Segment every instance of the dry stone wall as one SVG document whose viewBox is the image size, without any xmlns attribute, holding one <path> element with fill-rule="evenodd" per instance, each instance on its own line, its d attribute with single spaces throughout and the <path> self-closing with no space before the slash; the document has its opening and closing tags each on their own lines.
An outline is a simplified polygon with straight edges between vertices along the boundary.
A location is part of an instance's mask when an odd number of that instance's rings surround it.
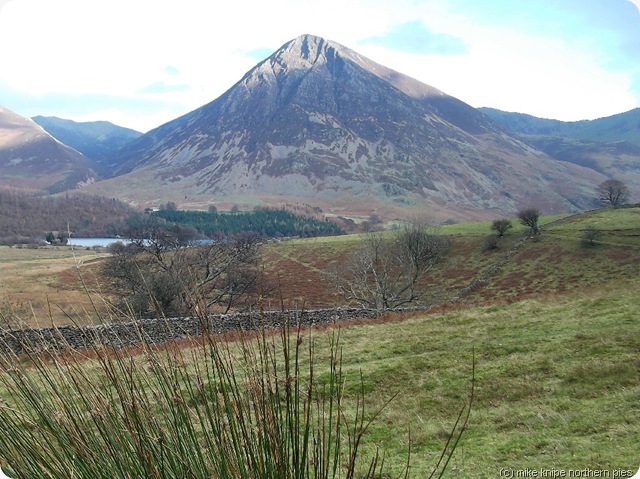
<svg viewBox="0 0 640 479">
<path fill-rule="evenodd" d="M 66 325 L 57 327 L 33 329 L 0 329 L 0 349 L 17 353 L 48 350 L 78 350 L 90 348 L 99 344 L 121 348 L 142 343 L 159 343 L 203 335 L 206 330 L 212 333 L 223 333 L 228 331 L 271 329 L 288 323 L 292 325 L 310 326 L 363 318 L 374 318 L 379 316 L 379 312 L 373 309 L 351 308 L 327 309 L 299 311 L 270 311 L 217 315 L 213 315 L 206 321 L 193 317 L 143 320 L 82 327 Z"/>
</svg>

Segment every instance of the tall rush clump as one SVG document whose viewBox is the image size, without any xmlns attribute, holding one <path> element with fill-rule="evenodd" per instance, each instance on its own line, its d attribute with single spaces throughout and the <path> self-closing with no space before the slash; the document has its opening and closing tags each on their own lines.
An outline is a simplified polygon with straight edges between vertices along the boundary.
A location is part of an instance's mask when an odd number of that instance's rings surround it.
<svg viewBox="0 0 640 479">
<path fill-rule="evenodd" d="M 345 406 L 339 330 L 333 330 L 327 364 L 316 364 L 313 340 L 299 329 L 285 325 L 279 330 L 240 334 L 238 341 L 226 341 L 210 333 L 196 339 L 187 347 L 142 343 L 141 350 L 95 346 L 91 351 L 29 351 L 19 355 L 7 352 L 0 354 L 2 398 L 0 405 L 0 452 L 5 470 L 14 479 L 125 478 L 256 478 L 291 479 L 356 477 L 380 477 L 383 463 L 376 454 L 364 460 L 361 453 L 361 439 L 373 417 L 365 418 L 365 392 L 359 393 L 356 406 Z M 317 368 L 322 368 L 322 383 L 315 377 Z"/>
</svg>

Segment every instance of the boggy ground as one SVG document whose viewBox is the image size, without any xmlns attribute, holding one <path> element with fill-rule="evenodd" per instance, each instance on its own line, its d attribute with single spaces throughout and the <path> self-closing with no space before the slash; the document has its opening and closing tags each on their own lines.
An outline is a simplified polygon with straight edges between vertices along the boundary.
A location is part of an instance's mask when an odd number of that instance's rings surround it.
<svg viewBox="0 0 640 479">
<path fill-rule="evenodd" d="M 56 247 L 20 248 L 0 246 L 0 311 L 3 321 L 14 326 L 25 323 L 31 326 L 45 326 L 65 324 L 75 321 L 86 322 L 88 316 L 93 318 L 94 302 L 100 307 L 101 302 L 99 295 L 88 292 L 99 292 L 101 289 L 95 266 L 100 263 L 107 254 L 97 250 L 73 248 L 65 246 Z"/>
</svg>

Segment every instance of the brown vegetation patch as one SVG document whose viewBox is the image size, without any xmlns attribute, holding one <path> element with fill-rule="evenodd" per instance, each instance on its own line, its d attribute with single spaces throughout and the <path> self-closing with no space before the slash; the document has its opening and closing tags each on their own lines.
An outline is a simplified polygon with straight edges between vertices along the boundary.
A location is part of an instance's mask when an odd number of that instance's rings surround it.
<svg viewBox="0 0 640 479">
<path fill-rule="evenodd" d="M 93 291 L 101 291 L 101 283 L 103 280 L 99 270 L 102 264 L 101 262 L 76 267 L 72 267 L 62 271 L 57 275 L 57 279 L 52 282 L 52 287 L 59 289 L 71 291 L 82 291 L 86 288 Z"/>
<path fill-rule="evenodd" d="M 281 306 L 289 307 L 293 306 L 310 308 L 331 307 L 341 303 L 340 298 L 335 291 L 325 273 L 329 268 L 331 260 L 325 259 L 316 262 L 314 255 L 308 255 L 306 263 L 299 259 L 286 256 L 272 250 L 265 256 L 265 282 L 267 290 L 265 299 L 268 304 L 277 308 Z"/>
</svg>

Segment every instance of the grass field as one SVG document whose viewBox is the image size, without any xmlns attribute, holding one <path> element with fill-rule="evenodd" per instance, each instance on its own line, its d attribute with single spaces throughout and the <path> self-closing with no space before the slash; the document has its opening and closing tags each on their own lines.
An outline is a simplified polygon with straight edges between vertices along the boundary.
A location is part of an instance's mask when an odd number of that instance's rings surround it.
<svg viewBox="0 0 640 479">
<path fill-rule="evenodd" d="M 346 380 L 346 403 L 354 408 L 357 392 L 364 391 L 366 416 L 385 406 L 366 434 L 363 449 L 370 456 L 376 448 L 384 452 L 389 477 L 396 477 L 403 471 L 411 444 L 410 478 L 427 478 L 455 422 L 458 411 L 469 397 L 475 360 L 475 391 L 469 427 L 452 459 L 445 477 L 476 478 L 498 478 L 503 467 L 519 470 L 604 470 L 613 475 L 614 470 L 636 470 L 640 465 L 638 453 L 638 418 L 640 414 L 640 305 L 637 296 L 638 281 L 618 281 L 597 289 L 481 307 L 452 307 L 410 318 L 390 317 L 384 322 L 369 321 L 341 327 L 342 362 Z M 304 345 L 313 340 L 316 350 L 316 375 L 321 383 L 329 370 L 322 366 L 329 357 L 332 328 L 308 331 L 303 337 Z M 181 355 L 183 367 L 190 368 L 188 347 Z M 94 376 L 95 385 L 101 384 L 101 375 Z M 148 361 L 139 356 L 140 367 Z M 4 457 L 5 462 L 11 464 L 11 457 Z M 5 390 L 0 395 L 9 400 Z"/>
<path fill-rule="evenodd" d="M 492 273 L 491 281 L 476 285 L 462 300 L 468 303 L 491 301 L 510 301 L 523 296 L 566 291 L 607 283 L 610 279 L 635 277 L 640 261 L 640 207 L 611 210 L 598 210 L 552 225 L 563 216 L 543 217 L 540 222 L 543 227 L 542 240 L 524 245 L 497 273 Z M 104 281 L 96 274 L 102 254 L 92 250 L 63 248 L 23 249 L 0 247 L 0 311 L 29 325 L 67 324 L 73 322 L 98 321 L 93 307 L 104 313 L 102 302 Z M 264 267 L 271 292 L 266 298 L 267 304 L 279 309 L 282 298 L 289 305 L 312 307 L 332 307 L 341 304 L 342 300 L 327 280 L 326 271 L 345 261 L 360 242 L 359 234 L 333 237 L 288 240 L 269 244 L 264 248 Z M 423 285 L 428 303 L 446 302 L 477 279 L 495 268 L 521 238 L 526 229 L 513 219 L 513 228 L 500 241 L 496 250 L 484 251 L 485 239 L 491 234 L 490 222 L 472 223 L 442 226 L 441 232 L 453 238 L 453 253 L 431 273 Z M 597 228 L 602 231 L 597 248 L 584 248 L 580 241 L 587 227 Z M 87 291 L 92 292 L 94 303 L 90 301 Z"/>
<path fill-rule="evenodd" d="M 33 326 L 45 326 L 67 324 L 72 321 L 86 322 L 88 318 L 95 318 L 91 301 L 87 291 L 83 289 L 79 273 L 81 271 L 90 291 L 96 291 L 96 277 L 88 266 L 107 256 L 94 250 L 66 247 L 44 247 L 24 249 L 0 246 L 0 310 L 5 320 L 16 323 L 20 322 Z"/>
<path fill-rule="evenodd" d="M 423 284 L 426 302 L 434 304 L 449 301 L 479 278 L 490 273 L 490 278 L 477 284 L 460 300 L 465 303 L 506 302 L 525 297 L 570 291 L 605 285 L 611 280 L 637 278 L 640 267 L 640 207 L 592 212 L 560 221 L 562 216 L 541 218 L 542 234 L 538 240 L 525 243 L 514 252 L 512 250 L 521 240 L 527 229 L 513 220 L 514 227 L 498 243 L 497 249 L 485 251 L 485 240 L 491 233 L 489 222 L 442 226 L 441 233 L 452 236 L 453 252 L 427 276 Z M 296 305 L 304 304 L 310 307 L 334 306 L 341 303 L 322 272 L 347 260 L 360 241 L 359 235 L 287 241 L 268 246 L 265 255 L 270 283 L 279 286 L 273 299 L 275 305 L 279 292 L 285 292 Z M 583 232 L 591 226 L 603 231 L 595 247 L 585 247 L 582 243 Z"/>
<path fill-rule="evenodd" d="M 364 391 L 366 414 L 371 414 L 390 401 L 366 433 L 364 447 L 370 454 L 377 448 L 385 453 L 388 477 L 400 476 L 411 444 L 410 478 L 427 478 L 446 441 L 460 409 L 468 398 L 475 369 L 474 401 L 469 425 L 444 477 L 476 478 L 533 477 L 564 471 L 567 477 L 596 477 L 592 471 L 602 471 L 600 477 L 629 477 L 640 468 L 640 295 L 640 208 L 597 211 L 548 225 L 539 240 L 523 243 L 498 269 L 494 266 L 506 257 L 522 236 L 513 229 L 494 251 L 482 250 L 489 225 L 453 225 L 454 249 L 450 258 L 436 270 L 425 286 L 444 299 L 484 274 L 487 278 L 455 304 L 446 305 L 409 317 L 387 316 L 382 320 L 357 322 L 341 325 L 342 365 L 346 378 L 346 398 L 356 402 L 358 391 Z M 265 257 L 280 285 L 280 292 L 289 292 L 292 303 L 328 303 L 339 300 L 328 291 L 321 272 L 333 262 L 342 260 L 357 243 L 357 237 L 298 240 L 271 245 Z M 18 255 L 1 264 L 13 265 L 13 274 L 19 275 L 22 260 L 34 283 L 24 282 L 26 289 L 46 275 L 43 267 L 50 259 L 53 277 L 75 266 L 70 258 L 60 270 L 45 252 L 33 265 Z M 308 330 L 302 340 L 316 344 L 317 374 L 321 381 L 329 372 L 321 366 L 328 358 L 333 327 Z M 580 239 L 588 227 L 596 227 L 603 232 L 597 245 L 585 247 Z"/>
<path fill-rule="evenodd" d="M 614 283 L 597 290 L 516 302 L 506 305 L 454 309 L 416 317 L 404 321 L 347 328 L 343 332 L 344 357 L 354 377 L 362 372 L 374 409 L 385 399 L 397 394 L 372 428 L 370 440 L 387 452 L 390 464 L 394 464 L 397 472 L 405 454 L 410 431 L 412 446 L 412 477 L 427 477 L 460 405 L 468 393 L 473 358 L 475 353 L 476 389 L 470 427 L 450 467 L 448 477 L 497 478 L 501 467 L 516 469 L 605 469 L 611 471 L 618 468 L 636 471 L 640 466 L 638 421 L 640 414 L 640 304 L 636 294 L 638 282 Z"/>
</svg>

